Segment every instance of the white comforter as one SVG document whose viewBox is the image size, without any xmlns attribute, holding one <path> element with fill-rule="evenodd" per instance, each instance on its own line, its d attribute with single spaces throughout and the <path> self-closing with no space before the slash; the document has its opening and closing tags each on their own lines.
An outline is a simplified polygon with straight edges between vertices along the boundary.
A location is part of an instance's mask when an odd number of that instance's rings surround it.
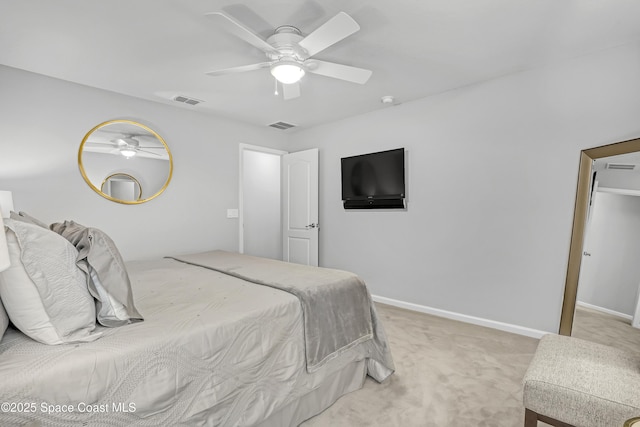
<svg viewBox="0 0 640 427">
<path fill-rule="evenodd" d="M 129 270 L 137 306 L 146 321 L 117 328 L 100 328 L 105 335 L 94 343 L 48 346 L 33 341 L 16 331 L 8 331 L 0 344 L 0 426 L 20 425 L 30 421 L 59 426 L 76 425 L 178 425 L 256 425 L 312 390 L 345 365 L 365 359 L 367 351 L 357 346 L 328 363 L 318 372 L 306 373 L 300 303 L 295 296 L 276 289 L 255 284 L 221 273 L 167 259 L 154 261 L 129 263 Z"/>
</svg>

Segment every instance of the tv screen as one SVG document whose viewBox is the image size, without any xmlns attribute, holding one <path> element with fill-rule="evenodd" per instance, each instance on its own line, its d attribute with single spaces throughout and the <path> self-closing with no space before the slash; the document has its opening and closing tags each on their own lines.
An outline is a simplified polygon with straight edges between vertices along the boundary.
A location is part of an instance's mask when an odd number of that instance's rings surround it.
<svg viewBox="0 0 640 427">
<path fill-rule="evenodd" d="M 405 193 L 404 147 L 397 149 L 349 157 L 341 158 L 342 190 L 342 201 L 389 199 L 404 199 Z"/>
</svg>

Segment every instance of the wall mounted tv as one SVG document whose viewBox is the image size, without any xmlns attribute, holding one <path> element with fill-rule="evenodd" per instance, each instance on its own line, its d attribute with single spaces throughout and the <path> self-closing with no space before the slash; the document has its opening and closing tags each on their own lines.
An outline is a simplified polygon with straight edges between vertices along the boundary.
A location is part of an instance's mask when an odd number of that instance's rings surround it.
<svg viewBox="0 0 640 427">
<path fill-rule="evenodd" d="M 396 149 L 342 158 L 341 160 L 342 198 L 345 209 L 403 209 L 405 194 L 405 159 L 404 148 Z"/>
</svg>

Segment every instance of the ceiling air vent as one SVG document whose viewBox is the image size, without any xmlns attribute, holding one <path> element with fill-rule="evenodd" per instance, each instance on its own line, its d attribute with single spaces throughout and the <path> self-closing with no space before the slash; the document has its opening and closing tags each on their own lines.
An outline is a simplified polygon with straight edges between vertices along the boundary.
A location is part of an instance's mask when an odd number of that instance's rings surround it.
<svg viewBox="0 0 640 427">
<path fill-rule="evenodd" d="M 295 127 L 295 125 L 284 122 L 277 122 L 269 125 L 271 127 L 273 127 L 277 129 L 284 130 L 289 129 Z"/>
<path fill-rule="evenodd" d="M 637 167 L 636 166 L 635 164 L 612 163 L 607 163 L 606 165 L 606 169 L 621 170 L 633 170 Z"/>
<path fill-rule="evenodd" d="M 204 101 L 191 98 L 184 96 L 179 95 L 175 97 L 174 96 L 173 100 L 179 102 L 185 103 L 191 105 L 196 105 L 200 103 L 205 102 Z"/>
</svg>

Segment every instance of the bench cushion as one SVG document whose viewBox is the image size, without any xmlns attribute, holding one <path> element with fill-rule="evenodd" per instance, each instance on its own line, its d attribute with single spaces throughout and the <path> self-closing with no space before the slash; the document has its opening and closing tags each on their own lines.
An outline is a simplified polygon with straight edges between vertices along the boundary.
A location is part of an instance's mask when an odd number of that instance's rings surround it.
<svg viewBox="0 0 640 427">
<path fill-rule="evenodd" d="M 640 415 L 640 354 L 627 352 L 619 349 L 571 337 L 549 334 L 542 338 L 524 378 L 523 398 L 525 407 L 540 414 L 580 427 L 621 426 L 627 419 Z"/>
</svg>

